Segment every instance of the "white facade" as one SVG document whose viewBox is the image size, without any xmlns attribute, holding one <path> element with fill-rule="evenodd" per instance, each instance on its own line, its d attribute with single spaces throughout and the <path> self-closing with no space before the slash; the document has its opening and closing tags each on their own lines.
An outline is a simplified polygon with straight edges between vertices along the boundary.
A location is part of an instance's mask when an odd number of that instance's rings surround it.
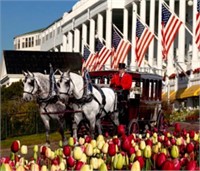
<svg viewBox="0 0 200 171">
<path fill-rule="evenodd" d="M 129 66 L 131 70 L 135 70 L 136 66 L 135 53 L 134 49 L 136 41 L 135 42 L 136 26 L 136 18 L 138 14 L 141 18 L 142 22 L 146 23 L 154 33 L 156 38 L 151 43 L 145 58 L 148 63 L 143 62 L 140 70 L 142 70 L 146 67 L 152 66 L 151 67 L 150 72 L 154 72 L 151 69 L 156 68 L 158 74 L 163 75 L 162 47 L 161 42 L 161 4 L 164 0 L 79 0 L 73 7 L 69 13 L 64 13 L 61 19 L 53 23 L 42 31 L 39 35 L 41 44 L 38 50 L 47 51 L 55 51 L 78 52 L 83 53 L 83 45 L 88 44 L 93 53 L 95 50 L 95 36 L 97 35 L 100 39 L 104 39 L 107 47 L 112 48 L 112 24 L 115 24 L 126 38 L 132 43 L 132 48 L 127 57 L 126 62 Z M 171 10 L 181 19 L 183 23 L 174 42 L 169 50 L 167 72 L 168 76 L 174 73 L 178 74 L 182 71 L 181 68 L 185 71 L 189 70 L 193 70 L 200 67 L 200 54 L 195 43 L 195 35 L 197 0 L 165 0 L 166 4 L 168 4 Z M 173 90 L 176 91 L 181 88 L 185 87 L 185 88 L 195 84 L 199 84 L 200 76 L 191 73 L 188 80 L 180 80 L 176 77 L 168 81 L 165 91 Z M 106 64 L 106 68 L 109 68 L 111 63 L 111 58 Z M 176 58 L 178 66 L 173 62 Z M 17 36 L 14 43 L 17 44 Z"/>
</svg>

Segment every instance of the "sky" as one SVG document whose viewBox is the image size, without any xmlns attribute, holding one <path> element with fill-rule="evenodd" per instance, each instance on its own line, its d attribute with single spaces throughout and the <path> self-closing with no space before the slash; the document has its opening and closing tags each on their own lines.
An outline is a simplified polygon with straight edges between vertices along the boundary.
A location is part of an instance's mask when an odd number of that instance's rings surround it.
<svg viewBox="0 0 200 171">
<path fill-rule="evenodd" d="M 0 50 L 2 55 L 2 50 L 14 50 L 13 42 L 13 38 L 18 35 L 19 35 L 39 29 L 44 28 L 48 26 L 56 20 L 63 16 L 63 13 L 68 11 L 72 9 L 73 5 L 79 0 L 20 0 L 22 1 L 16 0 L 0 0 L 0 13 L 1 31 L 0 29 L 1 34 L 0 39 L 1 39 L 0 46 Z"/>
</svg>

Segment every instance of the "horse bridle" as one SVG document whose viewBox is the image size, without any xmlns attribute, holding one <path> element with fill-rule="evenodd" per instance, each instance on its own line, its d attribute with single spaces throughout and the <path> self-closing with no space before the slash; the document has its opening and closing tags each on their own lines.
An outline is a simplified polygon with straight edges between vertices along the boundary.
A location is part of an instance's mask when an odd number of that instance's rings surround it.
<svg viewBox="0 0 200 171">
<path fill-rule="evenodd" d="M 61 76 L 61 80 L 65 80 L 66 81 L 65 84 L 69 87 L 67 92 L 63 92 L 59 91 L 59 94 L 63 94 L 67 96 L 71 96 L 71 94 L 69 93 L 71 86 L 70 88 L 70 83 L 71 81 L 73 85 L 74 84 L 72 80 L 70 80 L 72 79 L 67 77 L 67 79 L 65 76 Z"/>
<path fill-rule="evenodd" d="M 31 95 L 34 96 L 33 92 L 35 88 L 35 84 L 34 83 L 35 81 L 38 87 L 38 91 L 39 91 L 39 87 L 37 83 L 37 82 L 34 77 L 30 78 L 33 79 L 30 81 L 34 81 L 33 84 L 33 88 L 30 92 L 26 91 L 23 91 L 23 92 Z M 27 80 L 27 77 L 26 78 Z"/>
</svg>

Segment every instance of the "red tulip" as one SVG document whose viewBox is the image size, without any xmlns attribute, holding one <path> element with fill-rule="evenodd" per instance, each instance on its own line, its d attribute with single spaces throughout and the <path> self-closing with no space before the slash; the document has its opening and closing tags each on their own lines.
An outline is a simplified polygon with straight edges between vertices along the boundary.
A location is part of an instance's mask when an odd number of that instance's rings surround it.
<svg viewBox="0 0 200 171">
<path fill-rule="evenodd" d="M 185 170 L 193 171 L 196 170 L 197 165 L 196 161 L 192 160 L 188 162 L 186 166 Z"/>
<path fill-rule="evenodd" d="M 145 141 L 146 145 L 149 145 L 151 148 L 153 144 L 152 140 L 148 139 Z"/>
<path fill-rule="evenodd" d="M 75 164 L 75 159 L 71 156 L 70 155 L 67 159 L 67 164 L 69 167 L 73 167 Z"/>
<path fill-rule="evenodd" d="M 71 149 L 69 145 L 65 145 L 63 148 L 63 153 L 65 156 L 69 156 L 71 153 Z"/>
<path fill-rule="evenodd" d="M 180 159 L 180 164 L 181 166 L 185 166 L 188 162 L 188 158 L 184 157 Z"/>
<path fill-rule="evenodd" d="M 181 131 L 181 127 L 180 123 L 175 123 L 175 132 L 180 132 Z"/>
<path fill-rule="evenodd" d="M 75 166 L 74 170 L 80 170 L 84 163 L 81 161 L 77 161 L 76 165 Z"/>
<path fill-rule="evenodd" d="M 195 132 L 194 130 L 191 130 L 189 133 L 190 138 L 194 138 Z"/>
<path fill-rule="evenodd" d="M 188 145 L 187 143 L 186 149 L 188 153 L 191 153 L 194 149 L 194 145 L 191 141 Z"/>
<path fill-rule="evenodd" d="M 114 143 L 110 143 L 108 149 L 108 153 L 110 156 L 114 156 L 116 153 L 116 145 Z"/>
<path fill-rule="evenodd" d="M 47 147 L 46 146 L 42 146 L 40 149 L 40 153 L 41 155 L 45 155 L 45 154 Z"/>
<path fill-rule="evenodd" d="M 60 161 L 59 157 L 57 157 L 53 159 L 52 162 L 52 166 L 54 164 L 55 165 L 59 165 Z"/>
<path fill-rule="evenodd" d="M 88 143 L 90 143 L 92 139 L 90 136 L 86 136 L 85 138 L 85 142 Z"/>
<path fill-rule="evenodd" d="M 156 165 L 159 167 L 161 167 L 166 160 L 167 158 L 165 154 L 163 153 L 159 153 L 157 156 L 156 161 Z"/>
<path fill-rule="evenodd" d="M 176 142 L 175 138 L 171 138 L 171 144 L 174 145 L 176 144 Z"/>
<path fill-rule="evenodd" d="M 20 141 L 19 140 L 15 140 L 15 142 L 14 140 L 11 146 L 11 151 L 14 153 L 18 152 L 20 148 Z"/>
<path fill-rule="evenodd" d="M 119 146 L 120 145 L 120 141 L 119 138 L 113 138 L 113 143 Z"/>
<path fill-rule="evenodd" d="M 170 171 L 174 170 L 174 163 L 172 161 L 168 160 L 167 160 L 163 163 L 162 168 L 162 170 L 172 170 Z"/>
<path fill-rule="evenodd" d="M 122 146 L 121 144 L 122 150 L 123 150 L 127 152 L 127 150 L 128 152 L 131 146 L 131 143 L 127 137 L 122 141 Z"/>
<path fill-rule="evenodd" d="M 117 131 L 118 135 L 121 136 L 125 134 L 125 126 L 121 124 L 119 126 L 118 124 Z"/>
<path fill-rule="evenodd" d="M 177 158 L 173 160 L 174 168 L 174 170 L 180 170 L 181 167 L 179 159 L 178 160 Z"/>
<path fill-rule="evenodd" d="M 141 171 L 144 166 L 145 164 L 145 159 L 141 156 L 136 156 L 135 159 L 136 162 L 138 159 L 138 162 L 139 160 Z"/>
<path fill-rule="evenodd" d="M 184 138 L 187 134 L 187 132 L 185 128 L 183 128 L 182 131 L 182 135 Z"/>
<path fill-rule="evenodd" d="M 131 146 L 128 152 L 129 156 L 131 156 L 134 152 L 135 154 L 135 148 Z"/>
</svg>

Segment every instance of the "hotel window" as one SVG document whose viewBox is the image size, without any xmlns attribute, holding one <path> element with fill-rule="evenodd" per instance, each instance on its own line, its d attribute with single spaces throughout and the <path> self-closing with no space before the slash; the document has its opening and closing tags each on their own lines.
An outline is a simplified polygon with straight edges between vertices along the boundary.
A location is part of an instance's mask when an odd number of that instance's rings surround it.
<svg viewBox="0 0 200 171">
<path fill-rule="evenodd" d="M 25 43 L 23 41 L 22 46 L 23 49 L 25 47 Z"/>
<path fill-rule="evenodd" d="M 29 37 L 29 43 L 28 47 L 31 47 L 31 37 Z"/>
<path fill-rule="evenodd" d="M 50 40 L 52 37 L 52 32 L 50 32 Z"/>
<path fill-rule="evenodd" d="M 18 46 L 17 44 L 18 47 L 16 48 L 20 49 L 20 40 L 18 40 Z"/>
<path fill-rule="evenodd" d="M 26 38 L 25 41 L 25 46 L 27 49 L 28 45 L 28 38 Z"/>
</svg>

